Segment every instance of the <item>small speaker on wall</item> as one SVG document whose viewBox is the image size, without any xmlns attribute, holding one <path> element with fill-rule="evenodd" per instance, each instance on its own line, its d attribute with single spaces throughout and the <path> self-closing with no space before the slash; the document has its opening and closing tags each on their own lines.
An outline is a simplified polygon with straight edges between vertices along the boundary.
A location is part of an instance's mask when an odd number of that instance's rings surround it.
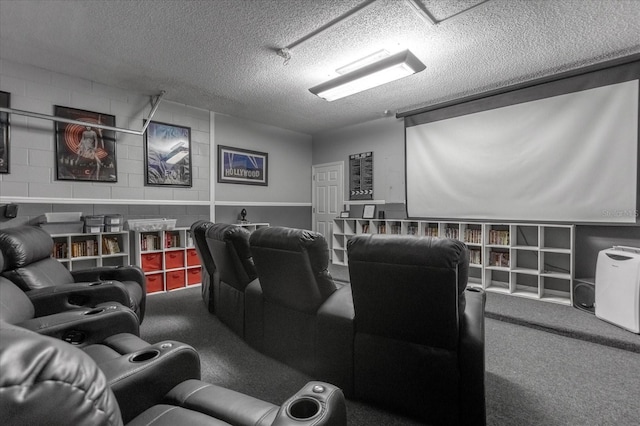
<svg viewBox="0 0 640 426">
<path fill-rule="evenodd" d="M 590 282 L 575 280 L 573 286 L 574 284 L 573 293 L 573 303 L 574 307 L 587 312 L 594 314 L 595 312 L 595 285 Z"/>
</svg>

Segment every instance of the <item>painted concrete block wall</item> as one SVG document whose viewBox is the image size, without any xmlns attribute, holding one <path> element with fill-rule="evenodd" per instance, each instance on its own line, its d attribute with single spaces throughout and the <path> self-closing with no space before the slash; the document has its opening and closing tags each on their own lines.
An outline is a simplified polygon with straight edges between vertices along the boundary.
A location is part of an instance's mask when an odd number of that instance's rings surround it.
<svg viewBox="0 0 640 426">
<path fill-rule="evenodd" d="M 144 137 L 122 133 L 116 133 L 117 145 L 116 149 L 118 181 L 115 183 L 56 181 L 54 121 L 11 114 L 10 174 L 0 175 L 0 200 L 7 198 L 22 198 L 48 200 L 120 201 L 143 202 L 208 204 L 210 200 L 210 134 L 209 111 L 163 101 L 152 120 L 191 127 L 192 172 L 193 188 L 145 187 L 144 164 Z M 53 115 L 55 105 L 114 115 L 117 127 L 140 130 L 151 108 L 148 94 L 133 93 L 102 85 L 94 82 L 0 59 L 0 90 L 11 93 L 11 108 L 49 115 Z"/>
<path fill-rule="evenodd" d="M 345 201 L 349 200 L 349 155 L 372 151 L 374 157 L 373 170 L 374 200 L 383 201 L 387 203 L 405 203 L 404 122 L 391 117 L 376 120 L 320 134 L 313 137 L 313 164 L 317 165 L 339 161 L 343 161 L 345 166 L 344 187 Z"/>
</svg>

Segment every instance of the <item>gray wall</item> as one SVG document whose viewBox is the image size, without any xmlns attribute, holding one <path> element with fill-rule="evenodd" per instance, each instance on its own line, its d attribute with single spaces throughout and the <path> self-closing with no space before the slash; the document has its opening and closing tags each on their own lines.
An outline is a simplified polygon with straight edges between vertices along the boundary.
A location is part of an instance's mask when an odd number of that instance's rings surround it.
<svg viewBox="0 0 640 426">
<path fill-rule="evenodd" d="M 349 155 L 372 151 L 374 158 L 373 170 L 374 200 L 390 203 L 404 203 L 405 199 L 404 142 L 404 122 L 391 117 L 387 117 L 365 123 L 315 135 L 313 139 L 313 164 L 317 165 L 339 161 L 343 161 L 345 165 L 344 187 L 345 191 L 345 202 L 349 197 Z"/>
<path fill-rule="evenodd" d="M 268 186 L 217 183 L 217 175 L 211 177 L 215 182 L 215 221 L 220 222 L 236 222 L 242 208 L 246 208 L 250 214 L 246 218 L 252 222 L 264 222 L 277 225 L 305 228 L 311 228 L 311 169 L 312 149 L 311 136 L 279 128 L 219 114 L 212 114 L 213 119 L 215 150 L 214 155 L 217 159 L 217 146 L 221 145 L 268 153 Z"/>
</svg>

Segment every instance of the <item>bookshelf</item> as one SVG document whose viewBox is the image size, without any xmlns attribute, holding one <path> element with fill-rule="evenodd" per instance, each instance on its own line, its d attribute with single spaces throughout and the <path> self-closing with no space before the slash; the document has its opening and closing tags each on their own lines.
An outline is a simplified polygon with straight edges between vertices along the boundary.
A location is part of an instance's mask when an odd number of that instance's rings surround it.
<svg viewBox="0 0 640 426">
<path fill-rule="evenodd" d="M 53 243 L 52 256 L 65 266 L 68 270 L 81 270 L 94 267 L 109 266 L 122 266 L 130 264 L 129 257 L 129 232 L 108 232 L 104 233 L 80 233 L 52 234 Z"/>
<path fill-rule="evenodd" d="M 370 220 L 355 218 L 335 218 L 333 226 L 332 249 L 332 263 L 340 265 L 348 266 L 347 241 L 355 235 L 375 233 L 441 237 L 459 239 L 467 245 L 470 257 L 468 286 L 480 287 L 488 291 L 567 305 L 573 304 L 572 284 L 574 273 L 574 224 L 494 223 L 417 220 Z"/>
<path fill-rule="evenodd" d="M 147 293 L 155 293 L 169 291 L 184 288 L 193 285 L 201 284 L 201 264 L 193 243 L 190 233 L 189 228 L 177 228 L 170 230 L 140 231 L 132 231 L 132 250 L 134 254 L 135 264 L 141 267 L 147 280 Z"/>
</svg>

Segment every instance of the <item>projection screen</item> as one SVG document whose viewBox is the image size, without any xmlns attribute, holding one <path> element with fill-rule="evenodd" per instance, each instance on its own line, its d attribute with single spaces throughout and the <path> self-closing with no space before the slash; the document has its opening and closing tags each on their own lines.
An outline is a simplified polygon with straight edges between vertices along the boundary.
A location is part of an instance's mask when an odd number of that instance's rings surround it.
<svg viewBox="0 0 640 426">
<path fill-rule="evenodd" d="M 481 220 L 588 222 L 636 222 L 639 84 L 637 79 L 427 123 L 406 128 L 406 168 L 407 212 L 409 217 L 474 219 Z"/>
</svg>

